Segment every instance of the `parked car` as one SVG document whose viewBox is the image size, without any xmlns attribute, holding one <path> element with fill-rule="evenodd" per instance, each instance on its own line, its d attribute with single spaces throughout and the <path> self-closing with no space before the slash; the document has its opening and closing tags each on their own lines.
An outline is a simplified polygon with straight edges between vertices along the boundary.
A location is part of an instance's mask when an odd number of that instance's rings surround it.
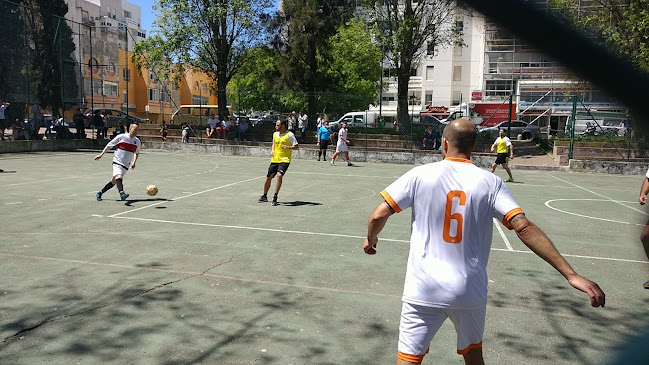
<svg viewBox="0 0 649 365">
<path fill-rule="evenodd" d="M 131 114 L 128 115 L 128 122 L 127 119 L 127 114 L 123 111 L 117 109 L 105 108 L 95 107 L 97 108 L 87 109 L 84 113 L 84 123 L 86 128 L 92 127 L 92 119 L 94 113 L 104 111 L 108 112 L 109 127 L 114 127 L 117 125 L 117 121 L 122 121 L 124 125 L 128 125 L 132 122 L 138 123 L 142 123 L 145 121 Z"/>
<path fill-rule="evenodd" d="M 288 116 L 281 114 L 276 114 L 272 115 L 268 115 L 258 118 L 257 120 L 251 119 L 251 125 L 254 127 L 272 126 L 274 127 L 278 119 L 286 119 L 289 117 Z"/>
<path fill-rule="evenodd" d="M 373 128 L 378 126 L 378 113 L 372 112 L 349 112 L 344 115 L 336 121 L 328 123 L 332 130 L 337 130 L 341 127 L 343 122 L 347 123 L 348 127 L 364 127 Z"/>
<path fill-rule="evenodd" d="M 516 138 L 519 134 L 522 135 L 523 139 L 530 139 L 540 134 L 540 127 L 536 125 L 531 124 L 518 120 L 512 120 L 511 123 L 511 138 Z M 491 127 L 480 129 L 480 133 L 484 134 L 488 134 L 492 138 L 497 138 L 499 134 L 500 129 L 508 130 L 508 121 L 504 121 Z"/>
</svg>

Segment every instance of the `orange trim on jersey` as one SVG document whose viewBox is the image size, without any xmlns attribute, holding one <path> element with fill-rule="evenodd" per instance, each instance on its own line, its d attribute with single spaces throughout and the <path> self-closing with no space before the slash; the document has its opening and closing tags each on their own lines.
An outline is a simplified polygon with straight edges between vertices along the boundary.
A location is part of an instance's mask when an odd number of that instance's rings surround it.
<svg viewBox="0 0 649 365">
<path fill-rule="evenodd" d="M 395 213 L 398 213 L 402 211 L 402 210 L 398 205 L 392 198 L 384 189 L 380 194 L 388 204 L 393 209 Z"/>
<path fill-rule="evenodd" d="M 482 346 L 482 340 L 480 343 L 476 344 L 472 344 L 468 346 L 464 349 L 460 350 L 458 348 L 457 352 L 459 355 L 463 355 L 467 353 L 470 350 L 476 348 L 481 348 Z"/>
<path fill-rule="evenodd" d="M 467 159 L 459 158 L 447 157 L 443 160 L 447 160 L 457 162 L 461 162 L 473 164 L 475 163 Z"/>
<path fill-rule="evenodd" d="M 508 229 L 512 230 L 513 228 L 509 223 L 512 218 L 518 214 L 522 214 L 524 213 L 521 208 L 516 208 L 514 209 L 513 209 L 507 213 L 505 215 L 503 219 L 503 223 Z"/>
<path fill-rule="evenodd" d="M 425 355 L 429 352 L 429 347 L 424 354 L 419 355 L 415 355 L 403 353 L 399 351 L 397 355 L 397 358 L 401 360 L 413 363 L 418 363 L 422 362 Z"/>
</svg>

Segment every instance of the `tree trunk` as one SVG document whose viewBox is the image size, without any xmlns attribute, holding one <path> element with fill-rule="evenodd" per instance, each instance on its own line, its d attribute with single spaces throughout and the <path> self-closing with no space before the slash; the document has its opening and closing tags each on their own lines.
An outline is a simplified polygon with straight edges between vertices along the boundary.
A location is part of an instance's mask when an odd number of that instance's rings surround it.
<svg viewBox="0 0 649 365">
<path fill-rule="evenodd" d="M 410 77 L 410 71 L 404 73 L 402 69 L 397 75 L 397 95 L 398 99 L 397 110 L 397 119 L 398 127 L 400 132 L 404 133 L 409 130 L 410 126 L 409 105 L 410 96 L 408 93 L 409 90 L 408 85 Z"/>
<path fill-rule="evenodd" d="M 220 71 L 217 76 L 217 94 L 218 110 L 219 120 L 224 120 L 228 118 L 230 113 L 227 107 L 227 100 L 226 87 L 229 81 L 229 80 L 226 74 Z"/>
</svg>

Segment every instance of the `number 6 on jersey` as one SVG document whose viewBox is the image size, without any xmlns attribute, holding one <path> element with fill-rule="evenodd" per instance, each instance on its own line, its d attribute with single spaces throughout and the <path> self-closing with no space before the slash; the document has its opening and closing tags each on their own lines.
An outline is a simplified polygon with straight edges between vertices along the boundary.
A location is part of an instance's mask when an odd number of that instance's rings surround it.
<svg viewBox="0 0 649 365">
<path fill-rule="evenodd" d="M 458 190 L 452 190 L 447 194 L 447 198 L 444 221 L 443 232 L 443 238 L 445 242 L 456 244 L 460 243 L 462 240 L 463 222 L 463 218 L 462 214 L 458 212 L 452 214 L 453 202 L 455 198 L 459 199 L 458 205 L 464 206 L 466 202 L 466 196 L 465 192 Z M 451 221 L 456 220 L 456 231 L 454 236 L 451 235 Z"/>
</svg>

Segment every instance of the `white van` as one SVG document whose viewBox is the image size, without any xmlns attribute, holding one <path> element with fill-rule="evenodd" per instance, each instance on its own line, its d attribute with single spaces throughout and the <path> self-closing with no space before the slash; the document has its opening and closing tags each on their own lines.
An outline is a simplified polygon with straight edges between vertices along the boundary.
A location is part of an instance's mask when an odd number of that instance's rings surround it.
<svg viewBox="0 0 649 365">
<path fill-rule="evenodd" d="M 378 113 L 366 111 L 362 112 L 350 112 L 345 114 L 338 120 L 334 122 L 329 123 L 330 128 L 335 130 L 341 127 L 343 122 L 347 123 L 348 127 L 362 127 L 373 128 L 378 127 Z"/>
</svg>

